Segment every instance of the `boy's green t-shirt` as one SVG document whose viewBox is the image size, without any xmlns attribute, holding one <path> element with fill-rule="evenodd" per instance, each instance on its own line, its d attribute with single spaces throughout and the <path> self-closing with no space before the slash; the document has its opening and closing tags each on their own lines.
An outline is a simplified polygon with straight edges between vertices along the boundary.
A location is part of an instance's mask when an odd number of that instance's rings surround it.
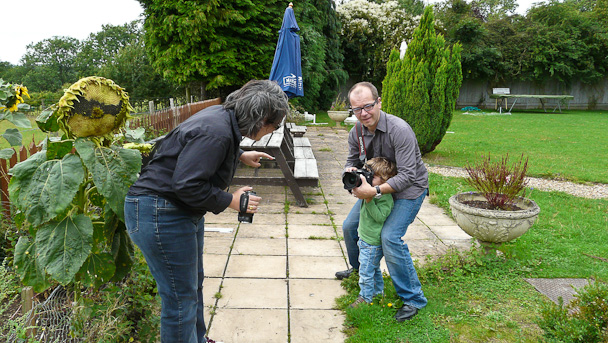
<svg viewBox="0 0 608 343">
<path fill-rule="evenodd" d="M 360 239 L 363 239 L 367 244 L 381 246 L 381 231 L 385 221 L 392 211 L 394 205 L 394 201 L 391 194 L 385 194 L 379 199 L 374 198 L 369 202 L 364 201 L 363 199 L 360 213 L 359 226 L 358 231 Z"/>
</svg>

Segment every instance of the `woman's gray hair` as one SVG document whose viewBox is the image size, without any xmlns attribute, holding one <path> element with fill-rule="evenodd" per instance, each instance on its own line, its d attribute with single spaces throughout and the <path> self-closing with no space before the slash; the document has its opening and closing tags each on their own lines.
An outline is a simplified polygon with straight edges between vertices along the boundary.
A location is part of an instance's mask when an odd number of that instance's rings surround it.
<svg viewBox="0 0 608 343">
<path fill-rule="evenodd" d="M 242 87 L 228 95 L 223 105 L 225 109 L 234 111 L 241 134 L 245 136 L 252 137 L 256 135 L 265 125 L 272 125 L 277 126 L 288 113 L 289 109 L 287 96 L 276 82 L 268 80 L 251 80 Z"/>
</svg>

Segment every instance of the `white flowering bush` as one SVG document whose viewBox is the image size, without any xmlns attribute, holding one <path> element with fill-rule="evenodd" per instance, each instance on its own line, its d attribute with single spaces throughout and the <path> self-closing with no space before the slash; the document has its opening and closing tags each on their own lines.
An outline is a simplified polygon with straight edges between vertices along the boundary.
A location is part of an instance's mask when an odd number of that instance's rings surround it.
<svg viewBox="0 0 608 343">
<path fill-rule="evenodd" d="M 397 1 L 390 1 L 379 4 L 362 0 L 353 0 L 338 6 L 337 9 L 338 17 L 342 24 L 341 35 L 342 42 L 345 52 L 345 65 L 360 69 L 358 70 L 349 70 L 376 84 L 380 84 L 386 73 L 386 64 L 392 49 L 399 49 L 402 41 L 409 42 L 413 35 L 414 29 L 419 25 L 420 16 L 414 17 L 401 8 Z"/>
</svg>

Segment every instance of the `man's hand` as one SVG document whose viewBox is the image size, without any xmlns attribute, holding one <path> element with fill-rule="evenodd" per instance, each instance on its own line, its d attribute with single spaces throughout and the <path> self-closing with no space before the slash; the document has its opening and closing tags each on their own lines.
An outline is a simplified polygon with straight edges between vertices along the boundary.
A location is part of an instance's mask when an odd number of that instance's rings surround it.
<svg viewBox="0 0 608 343">
<path fill-rule="evenodd" d="M 240 200 L 241 196 L 244 192 L 252 190 L 253 188 L 249 186 L 246 186 L 239 189 L 232 194 L 233 198 L 229 206 L 231 208 L 239 212 L 240 210 Z M 246 213 L 257 213 L 258 207 L 260 202 L 262 198 L 258 196 L 249 194 L 249 200 L 247 209 Z"/>
<path fill-rule="evenodd" d="M 272 156 L 262 152 L 254 151 L 247 151 L 242 153 L 239 159 L 240 161 L 249 166 L 254 167 L 256 168 L 261 166 L 260 161 L 261 158 L 266 158 L 271 160 L 275 160 Z"/>
<path fill-rule="evenodd" d="M 369 184 L 363 175 L 360 175 L 361 181 L 362 179 L 362 184 L 358 187 L 357 187 L 352 190 L 352 194 L 357 198 L 362 199 L 369 199 L 373 198 L 376 193 L 376 189 Z"/>
</svg>

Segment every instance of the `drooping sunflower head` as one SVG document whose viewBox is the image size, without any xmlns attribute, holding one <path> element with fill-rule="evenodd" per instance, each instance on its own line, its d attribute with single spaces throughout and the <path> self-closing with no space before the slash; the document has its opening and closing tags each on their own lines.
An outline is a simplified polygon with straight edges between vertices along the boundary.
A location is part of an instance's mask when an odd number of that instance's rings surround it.
<svg viewBox="0 0 608 343">
<path fill-rule="evenodd" d="M 123 127 L 132 110 L 127 93 L 110 79 L 95 76 L 91 76 L 79 80 L 68 88 L 58 103 L 57 116 L 58 122 L 62 130 L 70 137 L 89 137 L 94 136 L 98 137 L 107 136 L 116 129 Z"/>
</svg>

